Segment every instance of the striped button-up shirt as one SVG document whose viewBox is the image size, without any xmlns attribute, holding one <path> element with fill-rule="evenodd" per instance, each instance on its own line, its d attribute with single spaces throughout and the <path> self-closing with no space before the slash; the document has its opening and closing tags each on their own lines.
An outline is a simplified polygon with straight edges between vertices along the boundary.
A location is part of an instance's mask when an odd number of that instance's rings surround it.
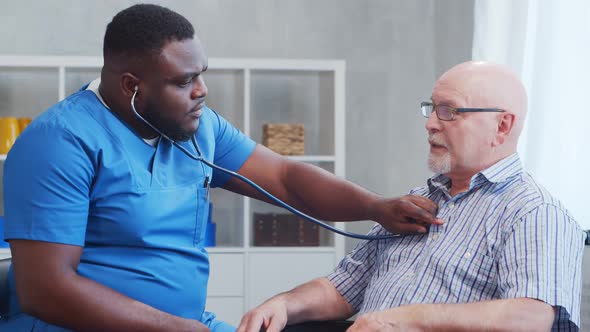
<svg viewBox="0 0 590 332">
<path fill-rule="evenodd" d="M 427 234 L 375 241 L 363 241 L 348 255 L 344 258 L 328 278 L 347 301 L 361 314 L 399 306 L 420 303 L 465 303 L 496 299 L 523 298 L 539 299 L 558 309 L 553 327 L 555 331 L 579 330 L 581 291 L 581 268 L 585 234 L 566 209 L 524 171 L 518 155 L 514 154 L 472 177 L 468 191 L 453 196 L 449 193 L 450 179 L 441 175 L 429 179 L 427 186 L 414 189 L 410 193 L 424 196 L 437 203 L 439 208 L 437 216 L 446 222 L 441 226 L 431 225 Z M 388 233 L 377 224 L 369 233 L 378 234 Z"/>
</svg>

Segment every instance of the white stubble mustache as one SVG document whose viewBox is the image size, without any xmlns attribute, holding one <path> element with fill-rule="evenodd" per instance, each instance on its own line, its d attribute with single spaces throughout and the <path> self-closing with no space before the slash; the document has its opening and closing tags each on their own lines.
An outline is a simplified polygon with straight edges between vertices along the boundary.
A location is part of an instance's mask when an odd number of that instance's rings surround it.
<svg viewBox="0 0 590 332">
<path fill-rule="evenodd" d="M 432 145 L 436 145 L 448 148 L 448 147 L 445 141 L 443 140 L 438 136 L 433 135 L 429 135 L 428 138 L 428 142 Z"/>
</svg>

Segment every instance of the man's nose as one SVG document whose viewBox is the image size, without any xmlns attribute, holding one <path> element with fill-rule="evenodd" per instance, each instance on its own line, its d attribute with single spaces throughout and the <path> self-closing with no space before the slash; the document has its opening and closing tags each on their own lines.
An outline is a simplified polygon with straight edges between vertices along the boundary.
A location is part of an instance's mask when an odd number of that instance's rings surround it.
<svg viewBox="0 0 590 332">
<path fill-rule="evenodd" d="M 431 113 L 426 122 L 425 126 L 426 130 L 430 133 L 433 132 L 440 131 L 441 127 L 440 121 L 437 116 L 435 112 Z"/>
<path fill-rule="evenodd" d="M 206 96 L 208 92 L 208 89 L 201 74 L 199 76 L 192 92 L 191 96 L 193 99 L 202 98 Z"/>
</svg>

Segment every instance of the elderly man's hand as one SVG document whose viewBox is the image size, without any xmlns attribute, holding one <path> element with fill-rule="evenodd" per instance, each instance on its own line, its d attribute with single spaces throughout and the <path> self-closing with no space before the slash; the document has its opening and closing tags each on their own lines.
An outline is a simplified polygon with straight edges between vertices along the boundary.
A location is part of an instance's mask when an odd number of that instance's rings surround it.
<svg viewBox="0 0 590 332">
<path fill-rule="evenodd" d="M 442 220 L 436 218 L 438 207 L 434 202 L 422 196 L 414 195 L 407 195 L 397 198 L 383 198 L 376 202 L 372 207 L 372 217 L 387 230 L 393 233 L 400 234 L 423 233 L 427 232 L 428 226 L 432 224 L 443 224 Z"/>
<path fill-rule="evenodd" d="M 242 318 L 240 324 L 237 329 L 237 332 L 257 332 L 261 331 L 274 332 L 279 332 L 286 326 L 287 320 L 287 309 L 285 303 L 278 298 L 274 298 L 247 312 Z"/>
<path fill-rule="evenodd" d="M 418 305 L 413 305 L 409 306 L 404 306 L 386 310 L 366 314 L 359 317 L 355 322 L 346 332 L 369 332 L 373 331 L 386 332 L 396 332 L 400 331 L 411 332 L 418 332 L 427 330 L 423 325 L 425 312 L 422 306 Z"/>
</svg>

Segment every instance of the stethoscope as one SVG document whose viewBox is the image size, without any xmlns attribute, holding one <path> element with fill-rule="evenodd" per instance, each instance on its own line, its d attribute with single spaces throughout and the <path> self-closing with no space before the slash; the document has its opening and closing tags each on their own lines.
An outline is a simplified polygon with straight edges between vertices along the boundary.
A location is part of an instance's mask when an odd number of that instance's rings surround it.
<svg viewBox="0 0 590 332">
<path fill-rule="evenodd" d="M 306 214 L 298 210 L 274 196 L 258 185 L 246 177 L 235 172 L 216 165 L 203 158 L 201 151 L 196 140 L 196 135 L 192 135 L 191 140 L 192 144 L 197 152 L 198 156 L 189 151 L 183 146 L 162 132 L 138 113 L 134 106 L 134 102 L 139 86 L 135 86 L 133 95 L 131 99 L 131 108 L 135 115 L 156 132 L 163 137 L 168 140 L 179 149 L 187 156 L 192 159 L 224 173 L 237 178 L 243 181 L 261 193 L 268 198 L 289 211 L 328 230 L 341 235 L 353 238 L 365 240 L 378 240 L 394 238 L 402 236 L 401 234 L 369 235 L 354 233 L 341 230 L 335 227 Z M 206 183 L 207 187 L 210 184 Z"/>
</svg>

